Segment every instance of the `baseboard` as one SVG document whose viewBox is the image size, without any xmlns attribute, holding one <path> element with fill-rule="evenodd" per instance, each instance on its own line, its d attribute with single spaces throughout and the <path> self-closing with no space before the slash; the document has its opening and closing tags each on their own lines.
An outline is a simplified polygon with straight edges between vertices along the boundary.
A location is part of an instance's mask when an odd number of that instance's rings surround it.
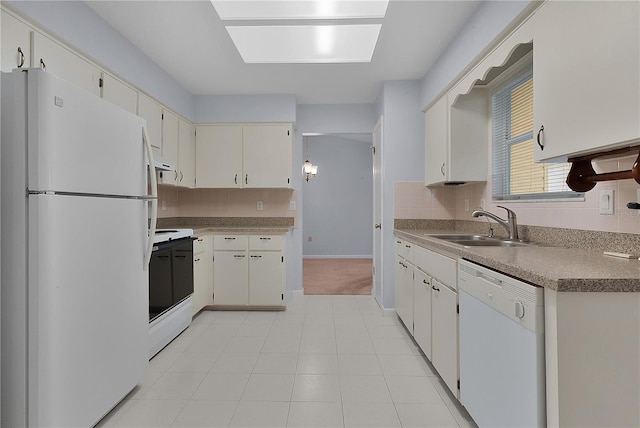
<svg viewBox="0 0 640 428">
<path fill-rule="evenodd" d="M 373 259 L 373 255 L 303 255 L 303 259 Z"/>
</svg>

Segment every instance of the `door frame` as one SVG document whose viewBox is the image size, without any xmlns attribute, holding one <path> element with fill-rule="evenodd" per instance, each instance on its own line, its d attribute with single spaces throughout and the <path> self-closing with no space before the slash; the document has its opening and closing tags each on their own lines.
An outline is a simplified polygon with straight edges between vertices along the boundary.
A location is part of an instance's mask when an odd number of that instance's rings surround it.
<svg viewBox="0 0 640 428">
<path fill-rule="evenodd" d="M 383 194 L 384 172 L 382 158 L 383 160 L 383 116 L 381 115 L 373 129 L 372 142 L 373 164 L 373 223 L 372 227 L 373 239 L 373 281 L 372 294 L 380 307 L 383 307 L 383 264 L 384 234 L 382 233 L 384 206 Z M 375 228 L 378 223 L 381 228 Z"/>
</svg>

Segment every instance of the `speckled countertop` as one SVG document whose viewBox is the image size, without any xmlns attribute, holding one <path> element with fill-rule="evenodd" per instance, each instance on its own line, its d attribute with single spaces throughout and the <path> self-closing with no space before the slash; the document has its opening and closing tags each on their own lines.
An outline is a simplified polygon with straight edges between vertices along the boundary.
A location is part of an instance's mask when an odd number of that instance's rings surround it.
<svg viewBox="0 0 640 428">
<path fill-rule="evenodd" d="M 158 228 L 189 228 L 194 230 L 194 235 L 199 235 L 207 233 L 261 234 L 283 234 L 294 228 L 294 219 L 291 217 L 177 217 L 173 218 L 164 218 L 158 219 Z"/>
<path fill-rule="evenodd" d="M 452 233 L 452 230 L 418 229 L 403 229 L 395 228 L 394 232 L 396 236 L 450 257 L 461 257 L 530 283 L 561 292 L 640 292 L 640 261 L 636 259 L 624 259 L 606 256 L 600 251 L 552 246 L 510 247 L 476 247 L 468 248 L 425 235 L 443 233 Z M 453 233 L 464 233 L 456 230 Z"/>
</svg>

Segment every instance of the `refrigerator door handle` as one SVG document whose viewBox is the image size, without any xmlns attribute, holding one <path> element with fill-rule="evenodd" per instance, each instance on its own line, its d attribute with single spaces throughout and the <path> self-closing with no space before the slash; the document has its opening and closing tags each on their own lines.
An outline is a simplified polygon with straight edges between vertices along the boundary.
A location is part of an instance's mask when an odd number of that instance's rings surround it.
<svg viewBox="0 0 640 428">
<path fill-rule="evenodd" d="M 150 140 L 145 126 L 142 128 L 143 134 L 143 138 L 148 156 L 149 166 L 149 172 L 151 184 L 151 200 L 150 198 L 151 206 L 151 215 L 148 233 L 147 249 L 146 249 L 143 268 L 147 272 L 153 250 L 154 242 L 154 237 L 156 229 L 157 215 L 157 180 L 154 166 L 155 164 Z"/>
</svg>

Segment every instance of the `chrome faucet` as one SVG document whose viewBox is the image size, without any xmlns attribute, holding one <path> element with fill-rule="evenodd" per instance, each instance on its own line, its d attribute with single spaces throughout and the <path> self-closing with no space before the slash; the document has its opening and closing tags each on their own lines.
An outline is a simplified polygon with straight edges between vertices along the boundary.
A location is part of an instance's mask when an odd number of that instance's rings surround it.
<svg viewBox="0 0 640 428">
<path fill-rule="evenodd" d="M 517 227 L 516 214 L 511 210 L 507 208 L 502 206 L 498 206 L 498 208 L 502 208 L 506 210 L 508 215 L 507 221 L 501 218 L 490 212 L 483 210 L 474 210 L 472 213 L 472 217 L 476 217 L 485 216 L 490 218 L 494 220 L 503 226 L 508 232 L 509 236 L 509 240 L 518 240 L 518 232 Z"/>
</svg>

